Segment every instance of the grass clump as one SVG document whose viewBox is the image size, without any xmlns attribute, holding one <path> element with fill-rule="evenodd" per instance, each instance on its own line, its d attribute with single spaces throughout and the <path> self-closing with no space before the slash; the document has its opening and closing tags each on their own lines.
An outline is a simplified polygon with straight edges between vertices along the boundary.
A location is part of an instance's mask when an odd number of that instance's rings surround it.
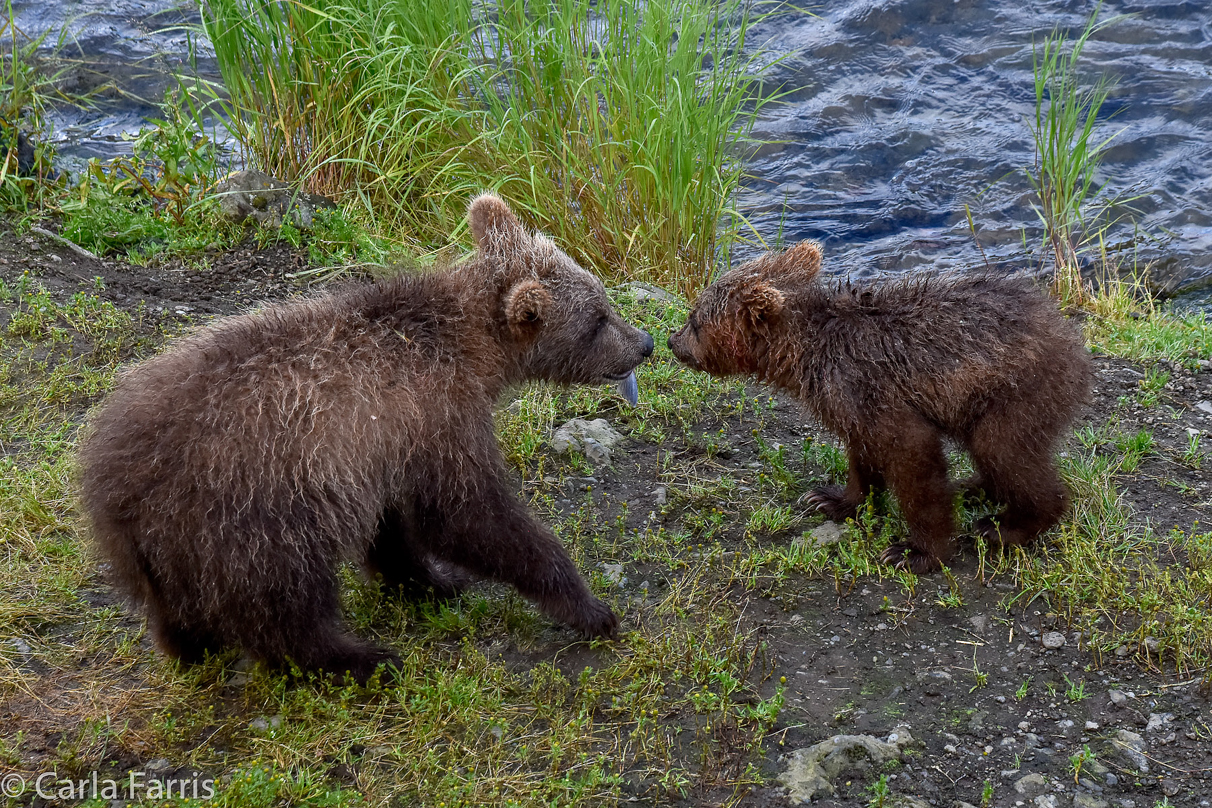
<svg viewBox="0 0 1212 808">
<path fill-rule="evenodd" d="M 740 232 L 741 218 L 730 208 L 741 174 L 742 151 L 763 101 L 754 96 L 754 58 L 744 51 L 753 14 L 745 0 L 565 1 L 537 4 L 503 0 L 487 11 L 465 0 L 441 4 L 376 0 L 316 3 L 219 0 L 205 5 L 204 22 L 227 86 L 235 131 L 251 158 L 273 174 L 302 181 L 309 189 L 361 205 L 384 230 L 406 234 L 421 249 L 438 245 L 460 228 L 467 199 L 485 187 L 499 190 L 531 224 L 553 235 L 573 257 L 608 278 L 648 279 L 690 294 L 705 284 Z"/>
<path fill-rule="evenodd" d="M 1083 49 L 1092 35 L 1115 20 L 1098 23 L 1097 8 L 1082 33 L 1070 44 L 1065 34 L 1054 32 L 1046 37 L 1041 47 L 1033 49 L 1035 113 L 1031 129 L 1036 148 L 1036 164 L 1028 176 L 1038 196 L 1039 206 L 1037 210 L 1044 227 L 1046 249 L 1051 255 L 1054 271 L 1053 291 L 1064 303 L 1082 305 L 1088 301 L 1088 288 L 1081 275 L 1079 254 L 1090 241 L 1089 223 L 1093 216 L 1088 209 L 1096 172 L 1112 136 L 1099 141 L 1094 135 L 1101 109 L 1110 92 L 1111 84 L 1102 76 L 1091 86 L 1084 86 L 1077 70 Z"/>
</svg>

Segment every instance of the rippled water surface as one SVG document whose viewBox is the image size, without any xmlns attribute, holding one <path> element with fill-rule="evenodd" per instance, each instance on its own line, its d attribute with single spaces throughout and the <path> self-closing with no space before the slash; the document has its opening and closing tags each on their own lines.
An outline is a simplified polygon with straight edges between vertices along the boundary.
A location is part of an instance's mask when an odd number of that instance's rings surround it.
<svg viewBox="0 0 1212 808">
<path fill-rule="evenodd" d="M 771 141 L 754 159 L 741 206 L 764 239 L 820 238 L 826 244 L 830 270 L 858 274 L 933 266 L 982 266 L 984 262 L 1022 266 L 1038 263 L 1039 229 L 1025 173 L 1035 156 L 1028 124 L 1033 115 L 1032 45 L 1055 27 L 1081 30 L 1096 3 L 1085 0 L 828 0 L 815 6 L 781 12 L 758 27 L 751 41 L 764 43 L 780 61 L 768 70 L 766 87 L 787 92 L 780 104 L 768 107 L 756 134 Z M 1128 262 L 1157 262 L 1155 278 L 1188 304 L 1209 308 L 1212 267 L 1212 1 L 1106 0 L 1101 17 L 1127 16 L 1104 29 L 1086 47 L 1084 64 L 1092 79 L 1104 73 L 1116 80 L 1101 125 L 1102 136 L 1116 135 L 1097 181 L 1110 195 L 1136 196 L 1136 213 L 1109 234 Z M 155 101 L 163 91 L 162 71 L 185 64 L 186 36 L 176 25 L 196 19 L 195 6 L 145 0 L 102 3 L 74 0 L 16 0 L 14 8 L 23 30 L 71 30 L 82 62 L 77 71 L 82 86 L 97 86 L 110 77 L 142 99 Z M 68 157 L 112 154 L 151 108 L 128 95 L 99 113 L 61 115 L 57 123 Z M 963 206 L 969 205 L 978 235 L 973 239 Z M 201 70 L 211 64 L 203 47 Z"/>
<path fill-rule="evenodd" d="M 763 150 L 753 164 L 749 194 L 741 201 L 759 232 L 769 239 L 782 229 L 786 240 L 810 237 L 824 240 L 833 270 L 857 273 L 932 265 L 984 265 L 963 210 L 969 204 L 982 248 L 991 263 L 1030 264 L 1024 241 L 1038 257 L 1039 228 L 1023 168 L 1032 164 L 1035 152 L 1028 124 L 1034 117 L 1032 45 L 1057 26 L 1081 31 L 1095 3 L 1057 0 L 834 0 L 805 13 L 773 19 L 758 32 L 784 60 L 771 71 L 772 82 L 790 90 L 785 103 L 761 122 L 758 135 L 782 142 Z M 1112 242 L 1126 246 L 1125 260 L 1159 260 L 1158 281 L 1189 289 L 1212 280 L 1212 3 L 1205 0 L 1182 2 L 1108 2 L 1103 5 L 1102 19 L 1128 13 L 1089 42 L 1082 58 L 1092 78 L 1103 72 L 1115 80 L 1099 134 L 1116 135 L 1097 180 L 1110 194 L 1137 195 L 1135 221 L 1112 230 Z"/>
</svg>

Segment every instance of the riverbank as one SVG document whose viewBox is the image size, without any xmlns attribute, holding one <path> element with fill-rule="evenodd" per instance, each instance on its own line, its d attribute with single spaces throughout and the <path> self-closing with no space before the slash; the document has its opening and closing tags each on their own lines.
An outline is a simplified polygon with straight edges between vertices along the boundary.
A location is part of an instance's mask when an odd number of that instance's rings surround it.
<svg viewBox="0 0 1212 808">
<path fill-rule="evenodd" d="M 1036 548 L 1005 555 L 970 543 L 947 576 L 892 574 L 874 561 L 903 526 L 887 501 L 840 530 L 797 505 L 808 485 L 844 469 L 836 444 L 785 400 L 759 388 L 709 379 L 679 366 L 664 347 L 665 335 L 686 316 L 683 303 L 620 290 L 615 303 L 657 337 L 658 353 L 639 372 L 641 405 L 630 409 L 607 389 L 527 388 L 502 405 L 498 431 L 521 496 L 558 532 L 595 588 L 623 617 L 620 642 L 588 645 L 546 620 L 509 589 L 483 585 L 445 604 L 399 602 L 348 575 L 345 608 L 356 631 L 400 650 L 404 671 L 368 690 L 290 679 L 227 653 L 196 667 L 178 667 L 151 649 L 140 617 L 119 604 L 71 506 L 71 446 L 84 413 L 109 389 L 115 370 L 208 318 L 307 291 L 305 249 L 252 243 L 144 265 L 86 258 L 38 235 L 0 234 L 3 455 L 0 621 L 0 756 L 7 771 L 77 778 L 138 770 L 158 779 L 212 779 L 218 805 L 549 805 L 788 805 L 783 774 L 792 752 L 844 734 L 914 739 L 889 758 L 832 774 L 828 806 L 952 805 L 1200 806 L 1212 795 L 1212 719 L 1207 698 L 1212 647 L 1212 537 L 1205 529 L 1212 498 L 1205 471 L 1212 420 L 1209 327 L 1121 302 L 1086 320 L 1091 344 L 1100 347 L 1096 400 L 1065 447 L 1062 466 L 1075 498 L 1072 514 Z M 607 467 L 550 448 L 551 430 L 573 417 L 604 419 L 623 436 Z M 963 525 L 986 512 L 981 502 L 965 502 Z M 12 804 L 44 804 L 30 791 Z"/>
</svg>

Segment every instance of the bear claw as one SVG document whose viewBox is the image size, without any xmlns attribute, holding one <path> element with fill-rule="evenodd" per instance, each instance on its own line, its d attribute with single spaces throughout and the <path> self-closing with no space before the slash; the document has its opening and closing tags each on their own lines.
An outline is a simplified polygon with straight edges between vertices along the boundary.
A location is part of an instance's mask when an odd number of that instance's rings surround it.
<svg viewBox="0 0 1212 808">
<path fill-rule="evenodd" d="M 907 544 L 894 544 L 885 549 L 880 557 L 880 561 L 899 570 L 907 570 L 919 575 L 934 572 L 941 569 L 942 564 L 937 558 Z"/>
<path fill-rule="evenodd" d="M 800 499 L 801 504 L 814 508 L 822 512 L 831 520 L 840 522 L 855 515 L 855 508 L 847 501 L 845 489 L 840 486 L 824 486 L 810 491 Z"/>
</svg>

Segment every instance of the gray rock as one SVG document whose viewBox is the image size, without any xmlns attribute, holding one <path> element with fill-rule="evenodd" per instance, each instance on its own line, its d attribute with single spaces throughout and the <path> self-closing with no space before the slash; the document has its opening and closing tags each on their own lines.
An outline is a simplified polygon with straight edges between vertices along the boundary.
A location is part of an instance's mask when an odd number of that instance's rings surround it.
<svg viewBox="0 0 1212 808">
<path fill-rule="evenodd" d="M 803 546 L 810 543 L 816 546 L 821 547 L 838 543 L 844 537 L 844 531 L 841 525 L 832 521 L 827 521 L 793 540 L 792 544 L 796 546 Z"/>
<path fill-rule="evenodd" d="M 662 507 L 667 503 L 668 495 L 667 490 L 663 485 L 654 490 L 653 495 L 655 503 L 658 507 Z"/>
<path fill-rule="evenodd" d="M 906 795 L 894 795 L 888 804 L 890 808 L 932 808 L 929 802 L 924 799 L 918 797 Z"/>
<path fill-rule="evenodd" d="M 332 209 L 337 206 L 325 197 L 290 188 L 289 184 L 258 170 L 244 170 L 233 173 L 215 185 L 212 194 L 218 198 L 221 215 L 228 220 L 238 224 L 251 218 L 262 226 L 279 227 L 288 215 L 295 226 L 303 230 L 310 230 L 314 223 L 315 212 L 323 208 Z"/>
<path fill-rule="evenodd" d="M 1119 729 L 1115 736 L 1107 741 L 1107 750 L 1111 755 L 1116 756 L 1131 767 L 1143 773 L 1149 773 L 1149 763 L 1144 753 L 1145 743 L 1140 734 L 1124 729 Z"/>
<path fill-rule="evenodd" d="M 680 298 L 655 285 L 641 282 L 629 282 L 622 287 L 631 293 L 639 301 L 651 300 L 660 303 L 674 303 L 679 302 Z"/>
<path fill-rule="evenodd" d="M 1036 808 L 1059 808 L 1060 804 L 1059 799 L 1056 794 L 1046 794 L 1035 797 L 1033 802 Z"/>
<path fill-rule="evenodd" d="M 1046 649 L 1053 650 L 1063 647 L 1066 643 L 1066 637 L 1062 632 L 1050 632 L 1043 634 L 1042 643 Z"/>
<path fill-rule="evenodd" d="M 156 776 L 161 775 L 170 771 L 174 768 L 169 760 L 164 758 L 156 758 L 145 763 L 142 768 L 144 772 L 149 775 Z"/>
<path fill-rule="evenodd" d="M 1113 704 L 1118 707 L 1122 707 L 1127 703 L 1128 699 L 1127 695 L 1123 691 L 1116 689 L 1108 690 L 1108 696 Z"/>
<path fill-rule="evenodd" d="M 1212 401 L 1203 400 L 1194 404 L 1195 408 L 1207 414 L 1212 414 Z"/>
<path fill-rule="evenodd" d="M 1076 793 L 1073 799 L 1073 808 L 1108 808 L 1108 803 L 1104 800 L 1098 798 L 1091 794 L 1085 793 Z"/>
<path fill-rule="evenodd" d="M 574 417 L 554 431 L 551 443 L 552 449 L 559 454 L 565 454 L 575 450 L 581 452 L 596 465 L 603 465 L 610 462 L 612 449 L 623 439 L 622 435 L 613 429 L 605 419 L 597 419 L 590 421 Z"/>
<path fill-rule="evenodd" d="M 839 735 L 810 747 L 795 750 L 787 755 L 787 767 L 777 780 L 787 788 L 787 796 L 794 803 L 806 803 L 818 797 L 834 795 L 835 791 L 831 781 L 843 773 L 878 770 L 891 760 L 898 760 L 905 749 L 915 742 L 907 728 L 901 727 L 891 734 L 886 741 L 867 735 Z"/>
<path fill-rule="evenodd" d="M 969 624 L 972 626 L 974 631 L 979 634 L 983 634 L 988 630 L 989 624 L 989 616 L 981 614 L 983 615 L 974 615 L 968 619 Z"/>
<path fill-rule="evenodd" d="M 609 563 L 603 563 L 602 566 L 606 580 L 616 586 L 622 587 L 626 582 L 627 579 L 623 573 L 623 565 L 620 563 L 613 564 Z"/>
<path fill-rule="evenodd" d="M 1174 720 L 1174 716 L 1172 713 L 1165 713 L 1161 714 L 1155 713 L 1151 713 L 1148 717 L 1146 729 L 1146 733 L 1154 733 L 1163 729 Z"/>
<path fill-rule="evenodd" d="M 15 638 L 8 643 L 16 652 L 22 655 L 30 655 L 32 652 L 32 648 L 27 642 L 20 638 Z"/>
<path fill-rule="evenodd" d="M 271 730 L 280 728 L 282 721 L 281 716 L 276 715 L 267 719 L 263 717 L 255 719 L 249 724 L 249 729 L 259 732 L 265 732 Z"/>
<path fill-rule="evenodd" d="M 1033 773 L 1025 776 L 1016 781 L 1013 786 L 1015 792 L 1020 795 L 1029 799 L 1033 799 L 1038 796 L 1042 795 L 1051 790 L 1051 786 L 1047 779 L 1044 775 L 1037 773 Z"/>
</svg>

